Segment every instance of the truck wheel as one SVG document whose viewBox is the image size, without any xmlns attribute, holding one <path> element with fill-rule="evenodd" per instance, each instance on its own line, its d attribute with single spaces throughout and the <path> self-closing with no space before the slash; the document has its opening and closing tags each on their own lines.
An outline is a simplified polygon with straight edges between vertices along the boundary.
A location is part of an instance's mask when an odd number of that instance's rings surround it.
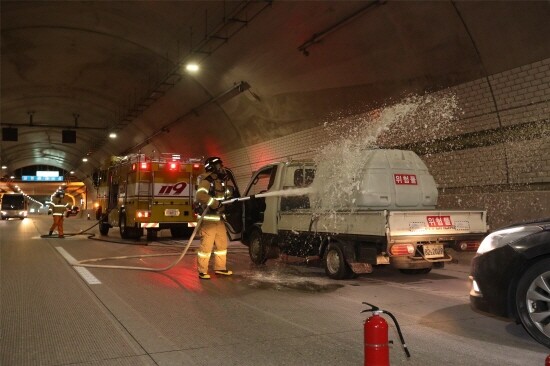
<svg viewBox="0 0 550 366">
<path fill-rule="evenodd" d="M 110 228 L 110 225 L 107 223 L 103 221 L 100 221 L 99 226 L 99 230 L 101 235 L 107 236 Z"/>
<path fill-rule="evenodd" d="M 267 261 L 267 249 L 262 241 L 262 235 L 260 231 L 254 230 L 250 235 L 249 240 L 250 244 L 249 245 L 249 255 L 253 263 L 258 265 L 263 264 Z"/>
<path fill-rule="evenodd" d="M 547 313 L 550 309 L 550 296 L 548 289 L 550 282 L 550 258 L 546 258 L 535 263 L 529 267 L 522 276 L 519 281 L 516 293 L 516 306 L 519 319 L 526 330 L 535 340 L 549 348 L 550 346 L 550 329 L 548 325 L 549 318 Z"/>
<path fill-rule="evenodd" d="M 126 216 L 124 212 L 123 212 L 120 217 L 119 224 L 120 230 L 120 234 L 123 239 L 127 239 L 130 238 L 129 228 L 127 227 L 126 220 Z"/>
<path fill-rule="evenodd" d="M 349 278 L 353 275 L 353 273 L 345 261 L 344 253 L 340 245 L 336 244 L 330 244 L 326 252 L 324 257 L 325 271 L 329 278 L 339 280 Z"/>
<path fill-rule="evenodd" d="M 141 228 L 128 227 L 127 225 L 125 212 L 122 212 L 120 218 L 119 222 L 120 228 L 120 234 L 122 238 L 127 239 L 139 239 L 143 234 L 143 229 Z"/>
</svg>

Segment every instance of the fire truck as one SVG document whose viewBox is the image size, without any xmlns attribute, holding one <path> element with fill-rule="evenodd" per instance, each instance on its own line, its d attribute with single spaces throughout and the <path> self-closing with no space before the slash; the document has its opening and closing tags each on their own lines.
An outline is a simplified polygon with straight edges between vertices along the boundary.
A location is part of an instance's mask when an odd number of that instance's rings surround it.
<svg viewBox="0 0 550 366">
<path fill-rule="evenodd" d="M 99 222 L 99 230 L 102 235 L 108 235 L 109 229 L 118 227 L 122 238 L 140 238 L 146 229 L 148 240 L 156 239 L 159 230 L 170 229 L 173 238 L 185 238 L 190 236 L 197 222 L 193 207 L 193 198 L 196 188 L 197 177 L 204 172 L 204 166 L 201 159 L 182 159 L 180 154 L 164 153 L 148 156 L 140 153 L 121 157 L 117 156 L 111 157 L 98 172 L 94 173 L 93 180 L 97 190 L 96 217 Z"/>
</svg>

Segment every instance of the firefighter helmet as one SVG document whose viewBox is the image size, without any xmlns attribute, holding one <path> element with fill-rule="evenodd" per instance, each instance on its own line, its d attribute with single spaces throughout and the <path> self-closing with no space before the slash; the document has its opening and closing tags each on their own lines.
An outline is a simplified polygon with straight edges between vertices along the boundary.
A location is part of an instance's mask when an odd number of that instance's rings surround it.
<svg viewBox="0 0 550 366">
<path fill-rule="evenodd" d="M 215 172 L 217 169 L 218 165 L 223 165 L 223 164 L 222 160 L 218 157 L 210 157 L 205 160 L 205 170 L 208 172 Z"/>
</svg>

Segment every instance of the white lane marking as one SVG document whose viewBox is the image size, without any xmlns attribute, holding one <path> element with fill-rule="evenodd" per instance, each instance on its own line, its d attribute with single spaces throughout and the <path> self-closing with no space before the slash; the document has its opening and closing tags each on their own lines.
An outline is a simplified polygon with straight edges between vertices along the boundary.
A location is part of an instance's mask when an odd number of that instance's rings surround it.
<svg viewBox="0 0 550 366">
<path fill-rule="evenodd" d="M 58 251 L 67 261 L 84 280 L 89 284 L 102 284 L 90 271 L 83 267 L 76 266 L 77 262 L 75 258 L 70 255 L 64 248 L 60 247 L 55 247 Z"/>
<path fill-rule="evenodd" d="M 88 284 L 101 284 L 101 282 L 87 269 L 83 267 L 73 267 L 81 276 Z"/>
</svg>

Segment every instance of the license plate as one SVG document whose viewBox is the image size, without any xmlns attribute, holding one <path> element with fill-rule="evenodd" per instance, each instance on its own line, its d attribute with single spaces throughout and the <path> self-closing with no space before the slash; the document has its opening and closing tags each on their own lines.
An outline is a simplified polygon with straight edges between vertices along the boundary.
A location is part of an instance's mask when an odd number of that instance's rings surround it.
<svg viewBox="0 0 550 366">
<path fill-rule="evenodd" d="M 180 213 L 179 209 L 165 209 L 164 213 L 166 217 L 167 216 L 171 216 L 171 217 L 175 216 L 179 216 L 180 214 Z"/>
<path fill-rule="evenodd" d="M 439 258 L 444 257 L 444 249 L 443 245 L 431 244 L 426 244 L 424 245 L 423 246 L 424 256 L 427 258 Z"/>
</svg>

